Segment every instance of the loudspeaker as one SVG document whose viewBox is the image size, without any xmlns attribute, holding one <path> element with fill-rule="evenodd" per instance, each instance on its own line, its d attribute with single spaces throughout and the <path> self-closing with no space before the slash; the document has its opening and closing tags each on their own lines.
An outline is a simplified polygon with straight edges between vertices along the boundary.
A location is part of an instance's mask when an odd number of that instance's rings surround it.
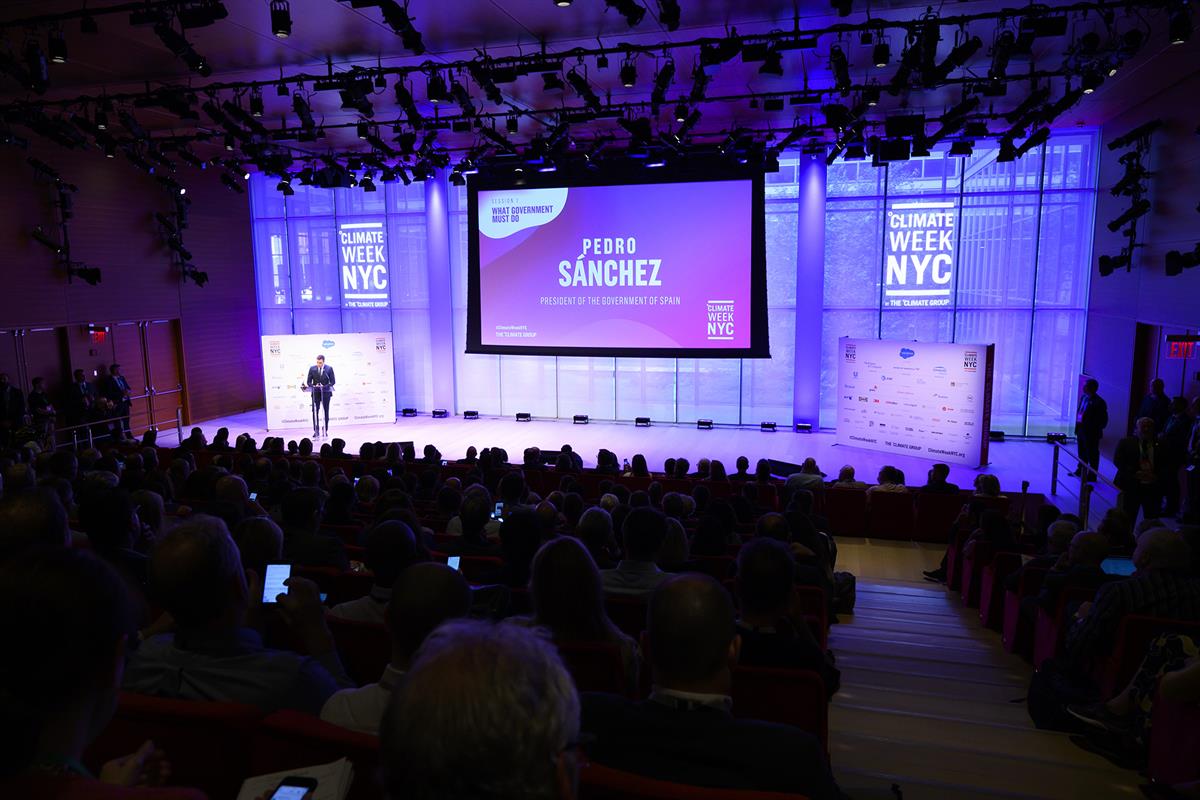
<svg viewBox="0 0 1200 800">
<path fill-rule="evenodd" d="M 415 417 L 418 413 L 417 409 L 413 408 L 403 408 L 401 412 L 401 417 Z"/>
<path fill-rule="evenodd" d="M 713 421 L 710 419 L 698 419 L 696 425 L 698 429 L 707 430 L 711 430 L 713 427 Z"/>
<path fill-rule="evenodd" d="M 475 410 L 467 410 L 463 412 L 463 418 L 469 420 L 475 420 L 479 418 L 479 412 Z"/>
<path fill-rule="evenodd" d="M 771 421 L 764 421 L 760 423 L 760 430 L 764 432 L 775 432 L 777 427 L 775 422 Z"/>
<path fill-rule="evenodd" d="M 794 432 L 800 432 L 811 433 L 812 429 L 812 423 L 804 423 L 798 422 L 794 424 Z"/>
<path fill-rule="evenodd" d="M 648 417 L 635 417 L 635 427 L 651 427 L 651 419 Z"/>
<path fill-rule="evenodd" d="M 450 415 L 446 409 L 434 409 L 432 412 L 432 418 L 446 418 Z"/>
<path fill-rule="evenodd" d="M 573 416 L 573 424 L 588 424 L 589 420 L 588 415 L 584 414 L 577 414 Z"/>
<path fill-rule="evenodd" d="M 516 412 L 515 418 L 517 422 L 527 422 L 531 421 L 532 417 L 529 412 Z"/>
</svg>

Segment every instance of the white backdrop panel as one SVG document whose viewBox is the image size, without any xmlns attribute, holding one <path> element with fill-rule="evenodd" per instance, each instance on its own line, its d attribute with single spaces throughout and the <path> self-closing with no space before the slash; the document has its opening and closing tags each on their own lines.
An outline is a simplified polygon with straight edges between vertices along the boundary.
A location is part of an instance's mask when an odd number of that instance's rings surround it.
<svg viewBox="0 0 1200 800">
<path fill-rule="evenodd" d="M 839 444 L 924 457 L 939 461 L 977 466 L 987 462 L 993 345 L 840 338 L 839 343 L 839 371 L 837 440 Z"/>
<path fill-rule="evenodd" d="M 324 354 L 327 365 L 333 368 L 336 381 L 330 404 L 330 427 L 335 435 L 339 425 L 392 422 L 396 419 L 394 372 L 391 332 L 371 333 L 319 334 L 264 336 L 261 340 L 268 429 L 311 428 L 312 418 L 310 395 L 302 390 L 310 366 L 314 365 L 317 354 Z"/>
</svg>

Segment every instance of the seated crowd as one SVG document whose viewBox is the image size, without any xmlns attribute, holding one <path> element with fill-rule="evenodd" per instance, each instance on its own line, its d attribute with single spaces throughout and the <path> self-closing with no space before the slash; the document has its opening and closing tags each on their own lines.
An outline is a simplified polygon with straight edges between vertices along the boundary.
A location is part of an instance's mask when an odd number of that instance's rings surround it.
<svg viewBox="0 0 1200 800">
<path fill-rule="evenodd" d="M 449 462 L 430 444 L 418 455 L 396 444 L 367 443 L 353 456 L 337 438 L 315 453 L 311 443 L 218 434 L 210 444 L 198 429 L 175 450 L 125 443 L 102 451 L 0 452 L 0 616 L 4 637 L 22 648 L 0 663 L 0 729 L 5 737 L 0 796 L 169 800 L 204 796 L 196 790 L 169 788 L 170 756 L 151 741 L 125 759 L 89 764 L 88 751 L 118 710 L 119 692 L 190 701 L 234 701 L 268 712 L 291 709 L 379 740 L 382 789 L 391 797 L 574 798 L 583 759 L 629 773 L 682 784 L 838 798 L 822 730 L 743 716 L 736 686 L 748 669 L 773 668 L 813 675 L 822 706 L 841 684 L 834 654 L 825 648 L 826 626 L 849 601 L 820 497 L 827 491 L 862 487 L 848 466 L 830 483 L 811 459 L 784 482 L 771 477 L 770 462 L 740 458 L 731 474 L 719 460 L 672 458 L 655 474 L 640 454 L 624 463 L 606 449 L 589 472 L 569 445 L 551 455 L 530 447 L 514 465 L 502 448 L 469 449 L 464 459 Z M 1153 527 L 1137 540 L 1134 577 L 1106 583 L 1066 637 L 1065 651 L 1078 661 L 1105 648 L 1121 615 L 1136 610 L 1196 619 L 1200 594 L 1182 534 Z M 980 501 L 954 523 L 982 550 L 1027 547 L 1073 582 L 1097 581 L 1097 535 L 1109 544 L 1132 536 L 1116 529 L 1080 534 L 1078 521 L 1039 513 L 1038 531 L 1020 532 Z M 373 675 L 356 674 L 337 633 L 349 624 L 380 631 L 391 650 Z M 1073 707 L 1076 715 L 1105 725 L 1145 702 L 1146 689 L 1126 691 L 1105 707 Z M 611 674 L 600 692 L 585 683 L 577 658 L 610 653 Z M 291 564 L 286 593 L 263 597 L 269 564 Z M 887 466 L 868 492 L 906 492 L 903 473 Z M 1143 687 L 1196 652 L 1178 641 Z M 939 464 L 922 491 L 958 492 Z M 1001 493 L 993 476 L 979 476 L 975 492 L 985 498 Z M 352 578 L 356 597 L 337 590 Z"/>
</svg>

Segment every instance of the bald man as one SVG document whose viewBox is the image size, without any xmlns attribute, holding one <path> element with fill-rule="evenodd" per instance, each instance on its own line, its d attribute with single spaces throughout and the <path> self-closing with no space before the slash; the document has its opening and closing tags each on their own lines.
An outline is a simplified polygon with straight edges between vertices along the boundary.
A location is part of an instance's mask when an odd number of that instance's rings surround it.
<svg viewBox="0 0 1200 800">
<path fill-rule="evenodd" d="M 1192 620 L 1200 618 L 1200 578 L 1190 574 L 1190 548 L 1179 533 L 1166 528 L 1157 528 L 1144 533 L 1138 542 L 1132 557 L 1136 571 L 1132 577 L 1111 582 L 1098 590 L 1094 603 L 1086 603 L 1080 607 L 1076 622 L 1066 636 L 1066 652 L 1077 665 L 1111 649 L 1121 619 L 1129 613 L 1163 618 Z"/>
<path fill-rule="evenodd" d="M 612 695 L 589 693 L 583 696 L 583 731 L 597 738 L 588 755 L 596 763 L 661 780 L 718 788 L 800 793 L 816 800 L 840 797 L 816 737 L 792 726 L 734 718 L 732 711 L 732 675 L 741 649 L 731 597 L 713 577 L 686 573 L 663 581 L 651 596 L 644 645 L 650 654 L 654 688 L 648 701 L 636 702 Z"/>
<path fill-rule="evenodd" d="M 414 656 L 425 639 L 445 621 L 467 616 L 471 605 L 471 590 L 461 573 L 441 563 L 427 562 L 412 565 L 403 570 L 392 587 L 386 611 L 386 622 L 392 638 L 392 656 L 379 681 L 356 689 L 345 689 L 334 694 L 326 703 L 321 713 L 322 719 L 351 730 L 377 735 L 393 690 L 410 667 Z"/>
<path fill-rule="evenodd" d="M 1035 617 L 1038 608 L 1044 609 L 1049 615 L 1056 615 L 1060 596 L 1069 589 L 1078 588 L 1095 590 L 1116 578 L 1103 572 L 1101 565 L 1110 553 L 1110 543 L 1106 536 L 1098 532 L 1083 531 L 1072 537 L 1065 556 L 1047 573 L 1037 596 L 1022 598 L 1022 610 Z"/>
</svg>

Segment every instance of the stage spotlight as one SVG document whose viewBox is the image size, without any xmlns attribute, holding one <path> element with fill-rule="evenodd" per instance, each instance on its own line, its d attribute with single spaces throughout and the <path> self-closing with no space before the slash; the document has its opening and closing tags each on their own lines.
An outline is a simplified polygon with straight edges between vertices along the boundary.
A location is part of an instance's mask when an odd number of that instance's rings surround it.
<svg viewBox="0 0 1200 800">
<path fill-rule="evenodd" d="M 1098 260 L 1098 267 L 1099 273 L 1102 277 L 1106 277 L 1112 274 L 1116 269 L 1123 268 L 1127 268 L 1131 265 L 1128 252 L 1122 251 L 1119 255 L 1115 256 L 1101 255 Z"/>
<path fill-rule="evenodd" d="M 632 88 L 637 83 L 637 69 L 634 57 L 630 56 L 623 60 L 620 70 L 620 80 L 622 85 L 626 88 Z"/>
<path fill-rule="evenodd" d="M 62 29 L 55 29 L 50 32 L 48 36 L 47 47 L 50 62 L 57 64 L 63 64 L 67 63 L 68 57 L 67 47 Z"/>
<path fill-rule="evenodd" d="M 849 16 L 852 11 L 853 0 L 830 0 L 830 5 L 837 13 L 838 17 L 844 17 Z"/>
<path fill-rule="evenodd" d="M 794 425 L 794 431 L 798 433 L 803 432 L 807 433 L 811 433 L 812 429 L 812 424 L 810 423 L 796 422 Z"/>
<path fill-rule="evenodd" d="M 968 157 L 972 155 L 974 143 L 968 140 L 956 140 L 951 146 L 948 155 L 952 157 Z"/>
<path fill-rule="evenodd" d="M 1149 200 L 1145 199 L 1139 199 L 1133 203 L 1131 207 L 1115 219 L 1107 223 L 1107 227 L 1111 232 L 1115 232 L 1149 212 L 1151 209 L 1151 204 Z"/>
<path fill-rule="evenodd" d="M 554 0 L 555 6 L 562 8 L 568 7 L 572 4 L 572 0 Z"/>
<path fill-rule="evenodd" d="M 681 19 L 681 11 L 678 0 L 658 0 L 659 13 L 658 16 L 660 22 L 668 31 L 673 32 L 679 28 Z"/>
<path fill-rule="evenodd" d="M 272 32 L 275 37 L 282 39 L 288 38 L 292 32 L 292 21 L 289 0 L 271 0 L 270 7 L 270 16 Z"/>
<path fill-rule="evenodd" d="M 585 414 L 577 414 L 573 416 L 573 424 L 589 424 L 589 416 Z"/>
<path fill-rule="evenodd" d="M 92 35 L 98 34 L 99 32 L 98 26 L 93 16 L 85 12 L 84 16 L 80 20 L 80 32 L 85 34 Z"/>
<path fill-rule="evenodd" d="M 515 415 L 515 420 L 518 422 L 530 422 L 532 419 L 532 415 L 528 412 L 517 412 Z"/>
<path fill-rule="evenodd" d="M 1191 19 L 1191 9 L 1187 0 L 1183 0 L 1172 4 L 1168 12 L 1168 41 L 1173 45 L 1183 44 L 1191 38 L 1193 27 Z"/>
<path fill-rule="evenodd" d="M 81 265 L 70 265 L 68 268 L 68 279 L 75 277 L 79 278 L 89 285 L 94 286 L 98 285 L 102 280 L 102 274 L 100 268 L 89 267 Z"/>
<path fill-rule="evenodd" d="M 418 410 L 415 408 L 402 408 L 401 413 L 401 417 L 416 417 L 418 414 Z"/>
<path fill-rule="evenodd" d="M 515 115 L 510 115 L 506 120 L 506 131 L 510 134 L 514 134 L 518 133 L 519 127 L 519 121 Z M 511 147 L 511 143 L 507 144 Z M 484 131 L 487 131 L 485 127 Z"/>
<path fill-rule="evenodd" d="M 578 95 L 586 104 L 595 111 L 600 112 L 602 104 L 600 99 L 592 89 L 585 76 L 581 74 L 575 69 L 571 69 L 567 74 L 567 80 Z"/>
<path fill-rule="evenodd" d="M 480 416 L 478 410 L 465 410 L 463 413 L 463 418 L 466 420 L 477 420 Z"/>
<path fill-rule="evenodd" d="M 1170 251 L 1166 254 L 1165 261 L 1165 270 L 1167 276 L 1176 276 L 1182 273 L 1184 269 L 1188 269 L 1193 268 L 1200 264 L 1200 244 L 1197 244 L 1194 250 L 1190 252 L 1183 252 L 1175 250 Z"/>
<path fill-rule="evenodd" d="M 364 192 L 372 193 L 377 191 L 377 188 L 369 172 L 363 175 L 363 177 L 360 182 L 360 186 Z"/>
<path fill-rule="evenodd" d="M 199 270 L 190 264 L 185 263 L 181 266 L 182 272 L 182 276 L 185 283 L 190 280 L 196 284 L 198 288 L 203 288 L 209 280 L 209 276 L 206 272 Z"/>
<path fill-rule="evenodd" d="M 561 76 L 557 73 L 552 72 L 542 73 L 543 83 L 543 91 L 548 92 L 561 93 L 565 87 Z"/>
<path fill-rule="evenodd" d="M 651 417 L 635 417 L 635 427 L 651 427 Z"/>
<path fill-rule="evenodd" d="M 698 419 L 696 425 L 697 429 L 706 430 L 711 430 L 713 427 L 713 421 L 710 419 Z"/>
<path fill-rule="evenodd" d="M 782 53 L 778 48 L 772 47 L 767 52 L 765 61 L 758 70 L 759 74 L 771 75 L 781 77 L 785 74 L 782 64 Z"/>
<path fill-rule="evenodd" d="M 999 32 L 994 41 L 992 49 L 992 61 L 988 74 L 989 79 L 994 82 L 1003 80 L 1006 75 L 1008 65 L 1012 55 L 1015 43 L 1015 34 L 1010 30 L 1006 29 Z"/>
<path fill-rule="evenodd" d="M 192 45 L 182 34 L 177 32 L 167 22 L 159 22 L 153 26 L 154 32 L 162 42 L 175 56 L 183 61 L 190 70 L 204 77 L 208 77 L 213 73 L 205 58 L 197 53 Z"/>
<path fill-rule="evenodd" d="M 673 59 L 667 59 L 655 77 L 651 97 L 652 106 L 656 108 L 662 105 L 665 101 L 666 97 L 666 93 L 673 80 L 675 71 L 675 63 Z"/>
<path fill-rule="evenodd" d="M 449 414 L 447 410 L 443 408 L 444 409 L 433 409 L 431 416 L 436 419 L 448 418 Z"/>
<path fill-rule="evenodd" d="M 760 423 L 760 430 L 764 432 L 776 432 L 777 426 L 775 422 L 771 421 L 764 421 Z"/>
<path fill-rule="evenodd" d="M 642 20 L 646 13 L 646 9 L 636 0 L 606 0 L 607 6 L 614 9 L 624 17 L 629 27 L 636 27 Z"/>
<path fill-rule="evenodd" d="M 356 122 L 356 134 L 358 139 L 362 140 L 366 140 L 370 134 L 369 124 L 363 121 Z"/>
<path fill-rule="evenodd" d="M 221 183 L 227 188 L 236 193 L 240 194 L 244 193 L 245 190 L 237 180 L 228 174 L 221 174 L 220 179 Z"/>
<path fill-rule="evenodd" d="M 830 56 L 830 65 L 834 75 L 835 81 L 835 86 L 839 92 L 844 93 L 848 92 L 851 86 L 851 81 L 848 60 L 840 45 L 835 44 L 831 47 Z"/>
<path fill-rule="evenodd" d="M 427 98 L 431 103 L 436 104 L 449 99 L 447 86 L 445 81 L 440 72 L 433 71 L 427 80 Z"/>
<path fill-rule="evenodd" d="M 261 87 L 253 87 L 249 101 L 249 107 L 251 116 L 258 118 L 264 117 L 265 108 Z"/>
<path fill-rule="evenodd" d="M 34 228 L 30 236 L 36 241 L 49 249 L 53 250 L 57 254 L 62 254 L 63 250 L 61 246 L 47 235 L 40 226 Z"/>
<path fill-rule="evenodd" d="M 873 63 L 876 68 L 885 68 L 888 64 L 890 60 L 890 46 L 881 36 L 873 48 Z"/>
</svg>

